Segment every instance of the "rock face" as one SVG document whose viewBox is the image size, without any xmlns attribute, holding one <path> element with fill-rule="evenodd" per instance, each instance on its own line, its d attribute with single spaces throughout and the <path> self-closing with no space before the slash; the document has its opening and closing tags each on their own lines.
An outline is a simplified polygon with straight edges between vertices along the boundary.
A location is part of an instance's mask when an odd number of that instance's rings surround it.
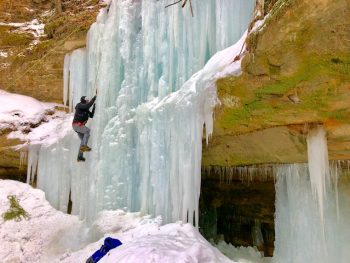
<svg viewBox="0 0 350 263">
<path fill-rule="evenodd" d="M 305 133 L 308 126 L 319 123 L 324 125 L 328 133 L 328 142 L 331 159 L 346 159 L 350 157 L 350 117 L 350 42 L 350 6 L 347 0 L 313 0 L 309 1 L 293 0 L 278 1 L 273 7 L 261 30 L 251 35 L 247 41 L 248 52 L 242 62 L 243 74 L 237 78 L 226 78 L 218 81 L 218 94 L 222 104 L 217 108 L 213 138 L 207 147 L 203 147 L 203 165 L 244 165 L 257 163 L 286 162 L 301 162 L 306 161 Z"/>
<path fill-rule="evenodd" d="M 295 127 L 299 128 L 302 133 L 303 126 L 299 125 L 294 125 L 292 126 L 278 126 L 259 130 L 243 134 L 232 135 L 226 134 L 219 136 L 213 136 L 209 144 L 208 148 L 205 148 L 203 157 L 202 166 L 206 167 L 214 165 L 219 166 L 243 165 L 261 163 L 287 163 L 302 162 L 306 160 L 306 142 L 304 134 L 299 132 L 299 130 L 295 130 Z"/>
<path fill-rule="evenodd" d="M 7 25 L 0 25 L 0 89 L 19 94 L 30 96 L 45 102 L 54 102 L 62 104 L 63 100 L 63 64 L 65 54 L 77 48 L 85 46 L 86 33 L 91 24 L 96 20 L 96 16 L 99 9 L 98 1 L 84 1 L 80 0 L 62 1 L 62 13 L 56 15 L 54 1 L 44 0 L 33 1 L 29 0 L 13 1 L 5 0 L 0 2 L 0 22 L 5 24 L 30 22 L 37 18 L 39 24 L 45 24 L 45 35 L 39 37 L 32 34 L 36 31 L 25 30 L 15 26 Z M 0 131 L 0 153 L 1 157 L 0 164 L 0 178 L 14 179 L 24 181 L 26 172 L 26 164 L 20 168 L 20 152 L 16 151 L 11 147 L 22 143 L 16 140 L 9 140 L 5 137 L 9 131 Z"/>
<path fill-rule="evenodd" d="M 17 140 L 8 140 L 5 135 L 0 135 L 0 157 L 1 155 L 0 162 L 0 179 L 9 179 L 18 180 L 24 182 L 26 177 L 26 166 L 20 167 L 20 152 L 10 148 L 21 143 Z"/>
<path fill-rule="evenodd" d="M 52 1 L 28 1 L 6 1 L 11 3 L 12 8 L 8 8 L 8 3 L 0 4 L 0 12 L 3 16 L 5 20 L 0 22 L 10 23 L 19 22 L 28 22 L 36 19 L 41 23 L 45 24 L 45 36 L 35 37 L 29 32 L 24 32 L 15 27 L 9 26 L 0 26 L 0 33 L 3 37 L 0 41 L 0 51 L 6 52 L 6 57 L 0 56 L 0 88 L 10 92 L 17 93 L 30 96 L 42 101 L 62 103 L 63 69 L 63 63 L 65 54 L 79 47 L 85 46 L 85 40 L 87 31 L 90 26 L 96 19 L 97 13 L 100 7 L 97 3 L 99 1 L 82 1 L 78 0 L 70 1 L 62 1 L 63 12 L 59 14 L 55 14 L 55 7 Z"/>
</svg>

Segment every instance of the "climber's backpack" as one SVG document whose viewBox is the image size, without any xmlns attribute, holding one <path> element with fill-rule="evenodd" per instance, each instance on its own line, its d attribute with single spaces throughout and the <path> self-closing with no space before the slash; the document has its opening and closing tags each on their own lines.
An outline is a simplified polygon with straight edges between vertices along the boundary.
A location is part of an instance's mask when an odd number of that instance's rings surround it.
<svg viewBox="0 0 350 263">
<path fill-rule="evenodd" d="M 110 251 L 110 250 L 119 246 L 122 245 L 121 241 L 117 239 L 114 239 L 110 237 L 106 237 L 108 238 L 105 238 L 104 243 L 99 250 L 96 251 L 91 257 L 87 259 L 86 263 L 95 263 L 97 262 Z"/>
</svg>

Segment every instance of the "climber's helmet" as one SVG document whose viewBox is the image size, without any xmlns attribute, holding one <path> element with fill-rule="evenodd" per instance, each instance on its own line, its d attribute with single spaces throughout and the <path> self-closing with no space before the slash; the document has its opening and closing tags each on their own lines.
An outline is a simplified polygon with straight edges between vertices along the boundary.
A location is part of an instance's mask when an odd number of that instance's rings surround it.
<svg viewBox="0 0 350 263">
<path fill-rule="evenodd" d="M 86 104 L 87 102 L 88 104 L 89 100 L 86 96 L 82 96 L 80 100 L 82 104 L 83 103 Z"/>
</svg>

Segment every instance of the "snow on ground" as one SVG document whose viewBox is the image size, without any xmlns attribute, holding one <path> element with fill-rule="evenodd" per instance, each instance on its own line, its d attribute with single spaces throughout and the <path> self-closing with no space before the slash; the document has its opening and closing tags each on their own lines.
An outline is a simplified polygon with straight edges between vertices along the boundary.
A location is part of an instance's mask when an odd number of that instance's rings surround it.
<svg viewBox="0 0 350 263">
<path fill-rule="evenodd" d="M 52 208 L 46 200 L 43 191 L 32 189 L 29 185 L 9 180 L 0 180 L 0 214 L 2 215 L 9 207 L 7 195 L 16 195 L 19 200 L 20 205 L 30 214 L 30 220 L 23 220 L 19 222 L 13 221 L 4 221 L 2 217 L 0 219 L 0 257 L 3 262 L 39 262 L 43 255 L 48 249 L 51 243 L 63 233 L 74 233 L 77 235 L 74 239 L 78 239 L 81 234 L 76 230 L 81 229 L 82 224 L 77 217 L 67 215 Z"/>
<path fill-rule="evenodd" d="M 118 262 L 122 263 L 135 262 L 142 262 L 146 263 L 157 262 L 220 262 L 232 262 L 220 252 L 209 244 L 191 224 L 172 223 L 157 228 L 153 226 L 151 229 L 140 229 L 144 231 L 133 230 L 131 236 L 127 235 L 119 239 L 125 244 L 117 248 L 112 251 L 105 257 L 101 261 L 101 263 L 111 263 Z"/>
<path fill-rule="evenodd" d="M 83 221 L 79 220 L 77 216 L 65 214 L 52 208 L 45 198 L 45 194 L 40 190 L 34 189 L 29 185 L 9 180 L 0 180 L 0 214 L 2 215 L 9 207 L 7 195 L 16 195 L 20 204 L 30 215 L 30 220 L 14 221 L 5 221 L 0 217 L 0 257 L 4 263 L 15 262 L 63 262 L 68 263 L 85 262 L 103 243 L 104 238 L 108 236 L 121 240 L 123 245 L 111 251 L 102 259 L 101 263 L 113 262 L 142 263 L 153 262 L 158 263 L 175 262 L 194 262 L 207 263 L 233 262 L 226 257 L 201 236 L 197 229 L 190 224 L 174 223 L 161 226 L 161 218 L 141 217 L 139 213 L 127 213 L 121 210 L 115 211 L 102 211 L 90 229 L 85 226 Z M 249 263 L 256 263 L 261 261 L 255 261 L 257 252 L 250 251 L 250 257 L 255 260 L 241 260 L 236 262 Z M 234 251 L 236 258 L 243 258 L 238 254 L 242 252 L 238 249 Z M 244 251 L 243 255 L 248 254 Z"/>
<path fill-rule="evenodd" d="M 72 215 L 68 215 L 54 209 L 45 199 L 45 194 L 40 190 L 34 189 L 27 184 L 9 180 L 0 180 L 0 215 L 7 211 L 9 204 L 7 197 L 9 195 L 16 195 L 19 200 L 19 204 L 29 213 L 31 219 L 18 222 L 14 221 L 4 221 L 2 217 L 0 219 L 0 258 L 5 262 L 58 262 L 62 261 L 67 262 L 84 262 L 93 252 L 99 248 L 103 241 L 88 244 L 101 238 L 108 231 L 116 233 L 116 234 L 125 232 L 130 229 L 143 227 L 147 228 L 153 225 L 158 228 L 159 220 L 152 220 L 140 217 L 138 213 L 126 213 L 123 211 L 105 211 L 101 213 L 96 221 L 90 229 L 86 228 L 83 221 L 80 221 L 77 216 Z M 72 255 L 72 251 L 80 250 L 81 250 Z"/>
<path fill-rule="evenodd" d="M 20 31 L 28 32 L 32 34 L 34 37 L 38 38 L 44 36 L 45 36 L 44 30 L 45 24 L 39 22 L 38 19 L 33 19 L 33 20 L 29 22 L 19 23 L 8 23 L 0 22 L 0 26 L 9 26 L 17 28 Z"/>
</svg>

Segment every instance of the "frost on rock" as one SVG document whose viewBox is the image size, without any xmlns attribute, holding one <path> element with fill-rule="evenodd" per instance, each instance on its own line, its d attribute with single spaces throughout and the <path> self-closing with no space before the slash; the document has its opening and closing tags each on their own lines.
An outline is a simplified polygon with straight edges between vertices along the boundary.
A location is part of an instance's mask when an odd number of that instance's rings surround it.
<svg viewBox="0 0 350 263">
<path fill-rule="evenodd" d="M 57 143 L 40 148 L 38 159 L 38 187 L 46 191 L 47 199 L 57 208 L 66 211 L 70 192 L 74 213 L 91 222 L 100 210 L 126 207 L 130 210 L 155 215 L 161 215 L 165 223 L 180 220 L 198 225 L 198 204 L 200 189 L 200 178 L 203 126 L 208 140 L 213 128 L 212 111 L 217 101 L 215 83 L 218 73 L 230 67 L 227 73 L 240 74 L 240 62 L 232 62 L 244 43 L 244 37 L 235 45 L 227 49 L 242 36 L 252 17 L 255 1 L 251 0 L 193 1 L 194 19 L 188 9 L 182 9 L 179 5 L 164 8 L 168 1 L 145 0 L 140 1 L 124 0 L 113 0 L 109 7 L 101 10 L 96 22 L 90 27 L 86 49 L 79 49 L 66 56 L 64 68 L 64 101 L 71 110 L 83 94 L 92 97 L 98 89 L 95 118 L 90 122 L 92 133 L 89 143 L 94 151 L 85 155 L 88 160 L 83 164 L 76 162 L 79 140 L 75 133 L 69 133 Z M 214 56 L 215 52 L 227 48 Z"/>
</svg>

